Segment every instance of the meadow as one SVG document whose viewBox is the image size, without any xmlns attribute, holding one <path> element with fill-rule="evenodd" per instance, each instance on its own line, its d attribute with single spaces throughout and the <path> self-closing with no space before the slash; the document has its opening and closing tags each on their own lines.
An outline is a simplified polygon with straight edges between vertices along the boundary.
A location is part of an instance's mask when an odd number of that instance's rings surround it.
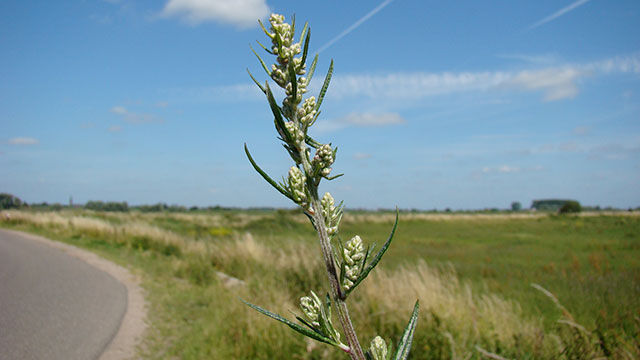
<svg viewBox="0 0 640 360">
<path fill-rule="evenodd" d="M 352 315 L 363 344 L 378 334 L 396 343 L 416 298 L 420 299 L 421 311 L 410 359 L 571 359 L 594 358 L 631 359 L 640 358 L 640 214 L 623 212 L 574 215 L 536 214 L 435 214 L 402 212 L 395 240 L 376 272 L 353 294 Z M 326 278 L 314 230 L 301 212 L 285 210 L 263 211 L 218 210 L 175 213 L 111 212 L 70 209 L 59 211 L 3 211 L 0 226 L 32 232 L 88 249 L 127 267 L 142 277 L 149 305 L 149 330 L 138 354 L 145 359 L 280 359 L 284 353 L 295 359 L 344 359 L 343 354 L 323 344 L 307 341 L 279 323 L 265 317 L 240 302 L 241 298 L 284 315 L 300 314 L 297 300 L 311 289 L 319 293 L 326 292 Z M 366 241 L 383 244 L 395 220 L 392 213 L 347 211 L 340 229 L 343 239 L 358 234 Z"/>
</svg>

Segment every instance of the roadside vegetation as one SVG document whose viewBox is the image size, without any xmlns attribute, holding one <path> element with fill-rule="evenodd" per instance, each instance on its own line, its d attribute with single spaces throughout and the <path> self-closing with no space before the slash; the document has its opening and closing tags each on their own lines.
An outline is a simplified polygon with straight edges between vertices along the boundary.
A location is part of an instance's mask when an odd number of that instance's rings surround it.
<svg viewBox="0 0 640 360">
<path fill-rule="evenodd" d="M 406 323 L 405 315 L 391 311 L 399 306 L 409 309 L 418 297 L 421 309 L 411 359 L 466 359 L 470 358 L 567 359 L 595 358 L 632 359 L 640 357 L 640 217 L 637 212 L 571 215 L 506 213 L 498 214 L 432 214 L 404 211 L 393 245 L 377 272 L 365 281 L 353 302 L 352 317 L 364 339 L 377 335 L 394 342 Z M 143 359 L 182 358 L 277 359 L 284 353 L 294 354 L 294 359 L 337 359 L 343 356 L 332 348 L 291 335 L 289 329 L 248 308 L 238 298 L 250 298 L 282 314 L 297 312 L 298 296 L 309 288 L 322 289 L 325 273 L 317 252 L 317 235 L 300 212 L 284 210 L 270 211 L 221 210 L 184 212 L 98 211 L 72 208 L 60 211 L 12 210 L 2 211 L 0 226 L 35 233 L 89 249 L 130 268 L 142 277 L 149 304 L 150 328 L 139 354 Z M 340 232 L 346 236 L 357 233 L 381 245 L 395 215 L 383 212 L 346 212 Z"/>
</svg>

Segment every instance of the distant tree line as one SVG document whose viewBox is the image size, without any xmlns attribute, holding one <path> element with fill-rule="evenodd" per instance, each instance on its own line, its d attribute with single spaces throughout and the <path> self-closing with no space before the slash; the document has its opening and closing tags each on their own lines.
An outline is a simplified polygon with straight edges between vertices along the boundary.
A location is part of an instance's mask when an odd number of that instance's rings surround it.
<svg viewBox="0 0 640 360">
<path fill-rule="evenodd" d="M 15 196 L 7 193 L 0 193 L 0 209 L 9 209 L 20 208 L 27 205 L 22 200 Z"/>
<path fill-rule="evenodd" d="M 579 203 L 575 200 L 561 199 L 543 199 L 541 200 L 534 200 L 532 203 L 531 208 L 540 211 L 559 211 L 566 203 L 570 202 Z"/>
<path fill-rule="evenodd" d="M 125 212 L 129 212 L 129 208 L 127 202 L 111 202 L 93 201 L 89 201 L 85 204 L 85 208 L 90 210 L 99 211 Z"/>
</svg>

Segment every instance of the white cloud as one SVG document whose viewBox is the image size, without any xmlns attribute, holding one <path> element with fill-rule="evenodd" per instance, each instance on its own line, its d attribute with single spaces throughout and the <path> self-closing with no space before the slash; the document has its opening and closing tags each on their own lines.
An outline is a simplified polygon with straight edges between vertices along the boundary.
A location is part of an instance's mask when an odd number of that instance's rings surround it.
<svg viewBox="0 0 640 360">
<path fill-rule="evenodd" d="M 525 172 L 533 172 L 542 171 L 545 169 L 541 166 L 536 166 L 528 168 L 521 168 L 516 166 L 504 165 L 495 167 L 491 167 L 485 166 L 479 171 L 484 174 L 489 174 L 494 173 L 505 174 Z"/>
<path fill-rule="evenodd" d="M 606 145 L 603 145 L 592 148 L 589 152 L 589 159 L 594 160 L 621 160 L 628 159 L 634 157 L 638 157 L 640 154 L 640 146 L 628 146 L 617 144 L 610 144 Z"/>
<path fill-rule="evenodd" d="M 368 159 L 372 157 L 372 155 L 368 153 L 364 153 L 358 152 L 360 153 L 355 153 L 353 156 L 353 158 L 357 160 L 361 160 Z"/>
<path fill-rule="evenodd" d="M 491 90 L 507 90 L 511 89 L 521 91 L 542 92 L 544 101 L 555 101 L 575 97 L 579 92 L 578 84 L 581 79 L 588 76 L 616 73 L 629 73 L 640 74 L 640 53 L 636 53 L 630 56 L 617 57 L 589 63 L 550 67 L 540 69 L 516 71 L 426 73 L 422 72 L 404 73 L 394 73 L 379 75 L 338 75 L 333 78 L 328 96 L 336 98 L 361 97 L 368 97 L 374 99 L 403 99 L 416 100 L 432 96 L 469 92 L 485 92 Z"/>
<path fill-rule="evenodd" d="M 528 27 L 528 30 L 531 30 L 552 21 L 565 14 L 585 4 L 591 0 L 577 0 L 571 4 L 542 19 Z"/>
<path fill-rule="evenodd" d="M 406 120 L 396 113 L 351 113 L 349 115 L 339 118 L 329 120 L 319 121 L 315 127 L 315 130 L 322 132 L 327 132 L 334 131 L 349 127 L 376 127 L 402 124 L 406 123 Z"/>
<path fill-rule="evenodd" d="M 111 108 L 111 112 L 116 113 L 114 114 L 125 115 L 128 113 L 126 108 L 125 108 L 121 106 L 115 106 Z"/>
<path fill-rule="evenodd" d="M 500 54 L 496 57 L 507 59 L 518 60 L 534 64 L 549 64 L 554 63 L 558 61 L 558 56 L 554 54 L 541 54 L 537 55 L 517 54 Z"/>
<path fill-rule="evenodd" d="M 578 92 L 576 81 L 582 74 L 581 70 L 571 67 L 564 68 L 554 68 L 532 71 L 522 71 L 514 75 L 508 80 L 503 83 L 507 86 L 514 86 L 523 90 L 544 91 L 544 101 L 554 101 L 568 98 L 572 98 L 576 96 Z"/>
<path fill-rule="evenodd" d="M 164 120 L 152 114 L 144 113 L 135 113 L 131 112 L 123 106 L 115 106 L 111 108 L 111 112 L 120 116 L 125 121 L 133 124 L 156 123 L 160 123 L 164 122 Z"/>
<path fill-rule="evenodd" d="M 178 17 L 192 25 L 196 25 L 206 21 L 214 21 L 234 25 L 240 28 L 246 28 L 257 26 L 257 20 L 266 18 L 270 12 L 265 0 L 169 0 L 165 5 L 161 15 L 167 17 Z"/>
<path fill-rule="evenodd" d="M 39 140 L 36 139 L 31 137 L 15 137 L 8 140 L 8 143 L 12 145 L 35 145 L 39 144 Z"/>
<path fill-rule="evenodd" d="M 381 74 L 358 74 L 334 75 L 327 96 L 333 99 L 368 98 L 376 100 L 419 100 L 434 96 L 491 91 L 519 91 L 541 93 L 543 101 L 556 101 L 576 97 L 580 90 L 579 85 L 581 80 L 587 77 L 629 73 L 640 74 L 640 52 L 627 56 L 621 56 L 583 64 L 569 64 L 517 71 L 444 72 L 440 73 L 416 72 L 400 72 Z M 263 100 L 264 96 L 254 84 L 250 83 L 203 87 L 166 89 L 163 94 L 172 100 L 213 102 L 218 101 L 233 102 L 251 100 Z M 315 81 L 310 86 L 310 92 L 318 94 L 322 82 Z"/>
</svg>

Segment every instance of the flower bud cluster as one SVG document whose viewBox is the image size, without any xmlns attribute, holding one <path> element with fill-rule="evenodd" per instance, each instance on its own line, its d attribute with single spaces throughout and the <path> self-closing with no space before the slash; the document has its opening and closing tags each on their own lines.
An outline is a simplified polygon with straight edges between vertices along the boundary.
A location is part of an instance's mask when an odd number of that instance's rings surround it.
<svg viewBox="0 0 640 360">
<path fill-rule="evenodd" d="M 369 351 L 373 359 L 374 360 L 387 360 L 389 359 L 387 346 L 384 340 L 380 336 L 376 336 L 371 342 L 370 346 Z"/>
<path fill-rule="evenodd" d="M 300 306 L 304 314 L 313 326 L 319 326 L 319 316 L 321 304 L 318 298 L 315 293 L 311 292 L 313 297 L 305 296 L 300 299 Z"/>
<path fill-rule="evenodd" d="M 360 274 L 365 254 L 364 253 L 364 245 L 362 240 L 357 234 L 345 244 L 343 251 L 343 258 L 345 266 L 345 274 L 343 286 L 344 286 L 346 290 L 349 290 Z"/>
<path fill-rule="evenodd" d="M 315 170 L 316 170 L 324 177 L 328 177 L 332 169 L 330 166 L 334 163 L 335 159 L 335 153 L 329 144 L 325 144 L 318 148 L 315 155 L 312 160 L 312 164 Z"/>
<path fill-rule="evenodd" d="M 272 40 L 272 45 L 271 52 L 277 56 L 277 64 L 273 64 L 271 70 L 271 77 L 279 86 L 285 89 L 286 96 L 283 102 L 286 117 L 291 117 L 291 109 L 295 109 L 302 100 L 302 95 L 307 92 L 307 80 L 303 77 L 298 79 L 290 77 L 290 66 L 293 66 L 293 72 L 297 75 L 302 75 L 306 74 L 305 65 L 300 58 L 294 58 L 301 53 L 301 42 L 293 43 L 294 34 L 292 27 L 288 23 L 284 23 L 284 15 L 272 14 L 269 20 L 271 27 L 271 31 L 269 34 Z M 296 93 L 294 94 L 293 88 L 292 81 L 296 81 Z"/>
<path fill-rule="evenodd" d="M 317 112 L 316 107 L 316 100 L 313 95 L 305 100 L 302 106 L 298 110 L 298 115 L 297 117 L 301 124 L 305 126 L 310 126 Z"/>
<path fill-rule="evenodd" d="M 311 296 L 305 296 L 300 299 L 300 307 L 307 319 L 317 332 L 333 340 L 335 344 L 343 349 L 349 349 L 340 340 L 340 334 L 333 325 L 331 318 L 331 308 L 329 303 L 327 303 L 327 308 L 323 307 L 322 302 L 314 292 L 310 290 Z"/>
<path fill-rule="evenodd" d="M 336 207 L 334 199 L 329 192 L 326 192 L 321 200 L 322 212 L 325 223 L 325 227 L 328 235 L 331 236 L 335 235 L 338 231 L 338 226 L 343 214 L 343 210 L 341 206 Z"/>
<path fill-rule="evenodd" d="M 309 203 L 307 195 L 306 186 L 306 177 L 298 167 L 292 166 L 289 171 L 289 175 L 288 180 L 289 189 L 295 202 L 305 209 L 309 209 Z"/>
<path fill-rule="evenodd" d="M 299 128 L 296 123 L 289 121 L 285 123 L 286 130 L 289 132 L 296 145 L 303 144 L 304 144 L 305 136 L 304 132 Z"/>
</svg>

